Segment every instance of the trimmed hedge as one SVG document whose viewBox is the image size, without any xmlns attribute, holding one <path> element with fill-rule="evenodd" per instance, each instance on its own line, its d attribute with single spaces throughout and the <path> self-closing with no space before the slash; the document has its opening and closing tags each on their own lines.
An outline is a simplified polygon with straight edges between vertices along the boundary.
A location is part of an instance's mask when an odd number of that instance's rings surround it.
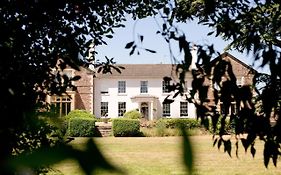
<svg viewBox="0 0 281 175">
<path fill-rule="evenodd" d="M 66 119 L 75 118 L 95 118 L 95 116 L 89 112 L 85 110 L 79 110 L 75 109 L 77 110 L 73 110 L 68 113 L 69 114 L 65 116 Z"/>
<path fill-rule="evenodd" d="M 191 129 L 200 127 L 200 122 L 196 119 L 179 118 L 163 118 L 159 119 L 156 123 L 156 127 L 159 126 L 163 126 L 163 125 L 167 127 L 165 128 L 180 128 Z"/>
<path fill-rule="evenodd" d="M 140 134 L 140 121 L 136 119 L 131 119 L 122 118 L 118 119 L 114 119 L 112 122 L 113 134 L 115 137 L 124 137 L 135 136 L 139 136 Z"/>
<path fill-rule="evenodd" d="M 68 132 L 67 132 L 69 136 L 76 137 L 91 137 L 95 135 L 95 122 L 96 120 L 92 118 L 77 118 L 73 117 L 75 118 L 70 118 L 68 124 Z"/>
<path fill-rule="evenodd" d="M 142 116 L 141 113 L 136 110 L 132 110 L 130 111 L 129 111 L 124 114 L 124 118 L 131 119 L 141 119 Z"/>
</svg>

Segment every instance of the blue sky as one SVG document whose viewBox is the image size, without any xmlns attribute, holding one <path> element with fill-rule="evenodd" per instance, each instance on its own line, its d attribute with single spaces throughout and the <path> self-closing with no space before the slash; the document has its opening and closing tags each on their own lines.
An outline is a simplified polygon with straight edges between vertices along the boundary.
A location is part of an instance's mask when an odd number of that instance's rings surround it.
<svg viewBox="0 0 281 175">
<path fill-rule="evenodd" d="M 142 20 L 134 21 L 130 19 L 125 23 L 126 27 L 115 30 L 115 34 L 114 34 L 112 39 L 105 40 L 109 45 L 98 46 L 95 50 L 99 53 L 96 56 L 97 59 L 102 60 L 106 56 L 110 58 L 114 57 L 114 60 L 119 64 L 150 64 L 167 63 L 171 63 L 171 59 L 168 44 L 164 40 L 161 35 L 155 33 L 159 28 L 155 19 L 151 17 Z M 227 46 L 228 42 L 223 41 L 221 38 L 217 38 L 213 36 L 206 36 L 211 31 L 208 27 L 196 24 L 195 22 L 189 22 L 185 24 L 178 24 L 179 28 L 185 33 L 187 40 L 193 42 L 197 44 L 214 44 L 214 48 L 221 53 L 223 53 L 226 46 Z M 135 54 L 131 56 L 129 54 L 130 50 L 125 49 L 125 45 L 129 42 L 133 41 L 133 39 L 137 37 L 138 34 L 143 35 L 144 39 L 142 45 L 143 47 L 151 49 L 156 51 L 156 53 L 152 53 L 141 50 L 139 55 Z M 250 55 L 243 54 L 237 51 L 227 51 L 232 55 L 249 65 L 253 66 L 254 68 L 258 69 L 258 65 L 259 64 L 253 65 L 253 60 Z M 173 48 L 174 55 L 180 60 L 183 55 L 179 54 L 177 44 Z M 259 69 L 261 71 L 263 69 Z"/>
</svg>

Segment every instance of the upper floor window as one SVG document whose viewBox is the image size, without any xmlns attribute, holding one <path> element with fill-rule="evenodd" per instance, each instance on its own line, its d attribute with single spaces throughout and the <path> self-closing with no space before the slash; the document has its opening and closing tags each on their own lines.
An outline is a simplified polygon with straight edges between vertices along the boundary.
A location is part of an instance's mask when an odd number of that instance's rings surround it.
<svg viewBox="0 0 281 175">
<path fill-rule="evenodd" d="M 188 90 L 188 84 L 189 86 L 188 81 L 184 81 L 184 91 L 185 93 L 188 92 L 189 88 Z"/>
<path fill-rule="evenodd" d="M 118 81 L 118 93 L 126 93 L 126 81 Z"/>
<path fill-rule="evenodd" d="M 118 115 L 119 117 L 123 116 L 126 111 L 126 102 L 118 102 Z"/>
<path fill-rule="evenodd" d="M 170 84 L 170 81 L 164 81 L 166 80 L 162 81 L 162 92 L 165 93 L 169 93 L 169 89 L 168 88 Z"/>
<path fill-rule="evenodd" d="M 51 99 L 51 103 L 55 108 L 56 112 L 60 115 L 58 116 L 64 116 L 68 114 L 71 110 L 71 104 L 72 100 L 69 96 L 65 95 L 61 96 L 52 96 Z"/>
<path fill-rule="evenodd" d="M 148 81 L 141 81 L 140 84 L 140 93 L 148 93 Z"/>
<path fill-rule="evenodd" d="M 188 116 L 188 102 L 180 102 L 180 116 Z"/>
<path fill-rule="evenodd" d="M 162 115 L 165 117 L 170 116 L 170 104 L 168 103 L 163 103 L 163 108 Z"/>
</svg>

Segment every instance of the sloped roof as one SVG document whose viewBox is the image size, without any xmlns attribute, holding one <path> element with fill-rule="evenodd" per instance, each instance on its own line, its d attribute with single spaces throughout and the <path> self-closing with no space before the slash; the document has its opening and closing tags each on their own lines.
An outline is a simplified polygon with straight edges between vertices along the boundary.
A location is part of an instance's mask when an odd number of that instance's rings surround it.
<svg viewBox="0 0 281 175">
<path fill-rule="evenodd" d="M 117 70 L 112 69 L 112 74 L 108 73 L 107 74 L 97 73 L 96 76 L 98 78 L 134 78 L 138 77 L 147 78 L 162 78 L 166 76 L 173 77 L 174 74 L 175 76 L 175 72 L 173 70 L 173 65 L 171 64 L 118 64 L 114 66 L 121 66 L 125 68 L 126 69 L 120 69 L 121 73 L 121 74 L 116 71 Z M 214 66 L 219 59 L 227 57 L 232 59 L 234 61 L 248 69 L 253 73 L 254 73 L 258 72 L 250 66 L 246 64 L 227 52 L 225 52 L 219 56 L 213 60 L 212 60 L 210 66 Z M 189 72 L 188 71 L 187 76 L 187 77 L 191 77 L 191 73 Z"/>
<path fill-rule="evenodd" d="M 151 78 L 156 77 L 158 78 L 159 77 L 163 78 L 165 76 L 171 76 L 172 74 L 172 64 L 118 64 L 115 66 L 121 66 L 125 68 L 126 69 L 119 69 L 121 70 L 121 74 L 116 71 L 117 70 L 112 69 L 112 74 L 109 73 L 105 74 L 98 73 L 96 76 L 98 78 L 122 78 L 122 77 L 126 78 L 143 77 L 147 77 Z"/>
<path fill-rule="evenodd" d="M 249 65 L 248 65 L 240 60 L 229 53 L 227 52 L 222 53 L 220 56 L 219 56 L 215 58 L 215 59 L 211 61 L 211 65 L 214 65 L 218 60 L 219 62 L 219 59 L 227 57 L 232 59 L 234 61 L 248 69 L 249 69 L 249 71 L 253 73 L 257 73 L 257 72 L 254 68 Z"/>
</svg>

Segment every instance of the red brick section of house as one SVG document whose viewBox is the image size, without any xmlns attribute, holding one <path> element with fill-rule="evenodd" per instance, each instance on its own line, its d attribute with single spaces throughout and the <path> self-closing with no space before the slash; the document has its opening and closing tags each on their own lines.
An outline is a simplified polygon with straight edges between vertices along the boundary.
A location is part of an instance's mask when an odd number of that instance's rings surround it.
<svg viewBox="0 0 281 175">
<path fill-rule="evenodd" d="M 226 52 L 224 53 L 215 59 L 211 61 L 212 68 L 212 72 L 214 69 L 213 69 L 219 60 L 221 59 L 227 62 L 230 62 L 233 73 L 236 79 L 236 85 L 237 83 L 238 87 L 243 86 L 251 86 L 253 82 L 253 78 L 255 74 L 257 71 L 255 70 L 251 67 L 239 60 L 237 58 Z M 212 81 L 211 83 L 213 76 L 212 78 L 212 74 L 211 77 L 206 78 L 204 82 L 205 86 L 209 86 L 208 93 L 208 97 L 209 103 L 208 101 L 208 106 L 212 106 L 215 104 L 214 99 L 215 101 L 214 94 L 214 90 L 212 86 L 211 87 Z M 229 76 L 226 72 L 223 76 L 222 81 L 228 80 Z"/>
<path fill-rule="evenodd" d="M 74 99 L 75 99 L 74 104 L 74 108 L 77 109 L 83 109 L 91 112 L 92 114 L 93 112 L 93 108 L 94 96 L 93 98 L 94 90 L 93 77 L 93 73 L 91 70 L 83 68 L 80 68 L 80 71 L 75 71 L 74 75 L 75 73 L 76 77 L 77 75 L 81 76 L 81 78 L 80 80 L 75 82 L 75 84 L 77 88 Z"/>
<path fill-rule="evenodd" d="M 231 61 L 230 62 L 232 66 L 233 72 L 237 79 L 237 82 L 238 84 L 241 83 L 241 78 L 243 77 L 244 81 L 243 84 L 246 85 L 252 85 L 253 81 L 253 78 L 256 72 L 253 68 L 247 65 L 230 54 L 226 52 L 222 54 L 221 57 L 222 58 L 227 61 Z"/>
</svg>

